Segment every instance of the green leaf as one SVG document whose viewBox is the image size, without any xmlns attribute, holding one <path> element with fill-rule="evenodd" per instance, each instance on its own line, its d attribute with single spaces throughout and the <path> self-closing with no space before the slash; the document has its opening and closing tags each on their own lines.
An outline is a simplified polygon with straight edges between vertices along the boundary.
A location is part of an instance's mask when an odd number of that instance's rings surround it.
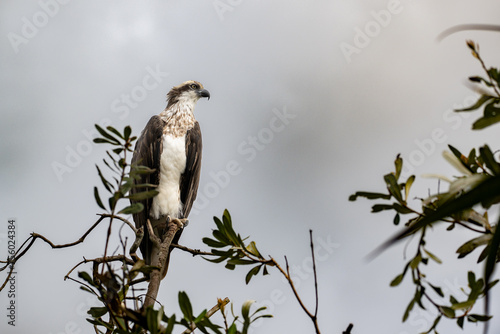
<svg viewBox="0 0 500 334">
<path fill-rule="evenodd" d="M 402 273 L 397 276 L 391 281 L 390 286 L 393 287 L 398 286 L 402 281 L 404 277 L 404 274 L 406 273 Z"/>
<path fill-rule="evenodd" d="M 394 225 L 399 225 L 400 221 L 400 214 L 398 213 L 397 212 L 393 220 Z"/>
<path fill-rule="evenodd" d="M 111 193 L 113 192 L 112 187 L 113 187 L 111 183 L 108 181 L 106 179 L 103 175 L 98 165 L 96 164 L 97 171 L 102 183 L 107 190 Z"/>
<path fill-rule="evenodd" d="M 424 252 L 433 260 L 437 263 L 440 264 L 442 264 L 442 262 L 439 258 L 429 251 L 425 249 L 424 248 Z"/>
<path fill-rule="evenodd" d="M 228 245 L 219 241 L 217 241 L 207 237 L 204 237 L 202 240 L 202 242 L 206 244 L 207 246 L 212 247 L 218 248 L 222 248 L 227 246 Z"/>
<path fill-rule="evenodd" d="M 479 108 L 485 103 L 492 99 L 494 99 L 494 97 L 486 95 L 482 95 L 475 104 L 469 107 L 461 109 L 457 109 L 454 111 L 459 112 L 464 112 L 471 111 L 475 110 Z"/>
<path fill-rule="evenodd" d="M 437 318 L 436 316 L 435 322 L 434 320 L 432 327 L 426 332 L 429 333 L 430 333 L 431 330 L 434 330 L 436 334 L 437 332 L 436 333 L 435 329 L 437 326 L 442 317 L 440 314 Z"/>
<path fill-rule="evenodd" d="M 188 296 L 184 291 L 180 291 L 178 294 L 178 299 L 179 305 L 184 317 L 184 319 L 188 321 L 188 322 L 192 322 L 193 318 L 193 312 L 191 304 Z"/>
<path fill-rule="evenodd" d="M 268 275 L 269 273 L 267 269 L 267 265 L 264 265 L 263 271 L 263 275 Z"/>
<path fill-rule="evenodd" d="M 123 151 L 123 148 L 118 148 L 111 150 L 116 154 L 118 155 L 119 154 Z"/>
<path fill-rule="evenodd" d="M 112 331 L 114 328 L 115 327 L 110 324 L 105 322 L 100 319 L 86 319 L 88 322 L 94 325 L 99 326 L 103 326 L 109 330 Z"/>
<path fill-rule="evenodd" d="M 214 230 L 212 231 L 212 235 L 218 240 L 226 245 L 233 245 L 233 242 L 227 237 L 225 233 L 225 229 L 224 228 L 224 232 L 220 230 Z"/>
<path fill-rule="evenodd" d="M 243 303 L 241 311 L 243 319 L 246 321 L 250 320 L 249 313 L 250 315 L 250 309 L 252 304 L 255 303 L 255 300 L 248 300 Z"/>
<path fill-rule="evenodd" d="M 104 210 L 106 210 L 106 209 L 103 204 L 101 200 L 99 195 L 98 188 L 96 187 L 94 187 L 94 195 L 97 205 Z"/>
<path fill-rule="evenodd" d="M 105 307 L 92 307 L 86 312 L 90 315 L 95 318 L 97 318 L 101 317 L 107 313 L 108 311 L 109 310 Z"/>
<path fill-rule="evenodd" d="M 414 213 L 414 211 L 407 207 L 399 204 L 394 202 L 393 207 L 398 213 L 405 214 L 409 214 Z"/>
<path fill-rule="evenodd" d="M 396 180 L 398 180 L 400 176 L 402 169 L 403 161 L 399 154 L 398 154 L 396 158 L 394 164 L 395 162 L 395 173 L 394 175 Z"/>
<path fill-rule="evenodd" d="M 111 126 L 107 126 L 107 128 L 106 129 L 111 132 L 118 136 L 119 138 L 124 139 L 123 135 L 117 130 Z"/>
<path fill-rule="evenodd" d="M 227 332 L 227 334 L 235 334 L 239 333 L 237 331 L 237 327 L 235 323 L 233 323 L 229 328 Z"/>
<path fill-rule="evenodd" d="M 225 268 L 229 270 L 233 270 L 235 269 L 235 265 L 230 263 L 229 264 L 229 260 L 227 264 L 226 262 Z"/>
<path fill-rule="evenodd" d="M 131 174 L 150 174 L 154 172 L 156 170 L 146 166 L 138 165 L 133 164 L 131 168 Z"/>
<path fill-rule="evenodd" d="M 461 302 L 454 304 L 452 304 L 451 309 L 456 310 L 468 309 L 472 307 L 475 303 L 475 300 L 470 300 L 462 302 Z"/>
<path fill-rule="evenodd" d="M 166 331 L 167 334 L 172 333 L 176 322 L 175 315 L 174 313 L 170 318 L 168 318 L 167 326 Z"/>
<path fill-rule="evenodd" d="M 154 190 L 148 190 L 150 191 L 146 191 L 137 193 L 129 194 L 126 198 L 137 201 L 148 199 L 156 196 L 159 192 L 160 191 Z"/>
<path fill-rule="evenodd" d="M 390 193 L 398 202 L 402 203 L 403 199 L 401 193 L 401 189 L 394 174 L 388 174 L 384 176 L 384 179 L 387 185 L 388 189 Z"/>
<path fill-rule="evenodd" d="M 148 307 L 146 311 L 146 316 L 147 324 L 148 328 L 151 333 L 152 334 L 157 334 L 160 323 L 159 320 L 159 312 L 153 309 L 153 307 Z"/>
<path fill-rule="evenodd" d="M 86 272 L 80 271 L 82 272 L 78 272 L 78 276 L 84 280 L 88 283 L 93 286 L 95 286 L 95 284 L 93 280 L 90 275 Z"/>
<path fill-rule="evenodd" d="M 408 319 L 409 315 L 415 304 L 415 298 L 413 298 L 408 305 L 404 313 L 402 320 L 402 322 L 404 322 Z"/>
<path fill-rule="evenodd" d="M 468 316 L 468 321 L 473 322 L 478 322 L 476 321 L 484 322 L 489 320 L 493 317 L 491 316 L 485 315 L 471 314 L 469 315 Z"/>
<path fill-rule="evenodd" d="M 250 265 L 252 264 L 259 263 L 253 260 L 242 259 L 238 258 L 235 258 L 233 259 L 228 260 L 228 264 L 235 265 Z"/>
<path fill-rule="evenodd" d="M 475 284 L 476 280 L 476 278 L 474 272 L 470 271 L 468 273 L 468 284 L 470 288 L 473 288 Z"/>
<path fill-rule="evenodd" d="M 480 150 L 480 155 L 482 158 L 487 168 L 489 168 L 493 175 L 500 175 L 500 166 L 496 161 L 490 149 L 486 144 L 485 146 L 481 147 Z"/>
<path fill-rule="evenodd" d="M 80 285 L 80 289 L 82 290 L 90 293 L 96 295 L 96 293 L 92 290 L 88 288 L 87 287 L 82 285 L 81 287 Z"/>
<path fill-rule="evenodd" d="M 451 308 L 446 306 L 439 306 L 439 309 L 444 316 L 448 318 L 453 318 L 455 317 L 455 313 L 454 309 Z"/>
<path fill-rule="evenodd" d="M 405 184 L 405 200 L 408 201 L 409 197 L 410 189 L 415 179 L 415 176 L 413 175 L 411 175 L 407 180 Z"/>
<path fill-rule="evenodd" d="M 485 107 L 484 112 L 484 116 L 481 118 L 475 121 L 472 126 L 472 129 L 476 130 L 483 129 L 496 123 L 500 122 L 500 108 L 498 108 L 494 106 L 495 102 L 492 102 Z"/>
<path fill-rule="evenodd" d="M 422 258 L 421 253 L 418 253 L 410 262 L 410 267 L 415 270 L 419 265 L 422 261 Z"/>
<path fill-rule="evenodd" d="M 441 288 L 433 285 L 429 283 L 429 285 L 440 297 L 444 297 L 444 293 L 443 293 Z"/>
<path fill-rule="evenodd" d="M 261 254 L 258 250 L 254 241 L 252 241 L 247 245 L 246 250 L 249 252 L 253 255 L 260 258 L 263 258 Z"/>
<path fill-rule="evenodd" d="M 380 212 L 386 210 L 393 210 L 394 208 L 394 207 L 391 203 L 390 205 L 386 204 L 376 204 L 372 206 L 372 213 Z"/>
<path fill-rule="evenodd" d="M 132 133 L 132 130 L 130 126 L 126 126 L 124 129 L 124 139 L 127 140 L 130 138 L 130 134 Z"/>
<path fill-rule="evenodd" d="M 492 234 L 485 234 L 475 238 L 474 238 L 468 241 L 462 245 L 457 249 L 456 253 L 459 253 L 458 258 L 462 258 L 466 256 L 477 248 L 477 247 L 488 244 L 492 237 Z"/>
<path fill-rule="evenodd" d="M 135 203 L 131 205 L 126 207 L 118 212 L 120 214 L 132 214 L 141 212 L 144 208 L 143 204 L 141 203 Z"/>
<path fill-rule="evenodd" d="M 246 276 L 245 279 L 246 284 L 248 284 L 253 276 L 255 276 L 259 273 L 261 266 L 261 265 L 257 266 L 256 266 L 249 271 Z"/>
<path fill-rule="evenodd" d="M 359 191 L 349 197 L 349 201 L 354 201 L 358 198 L 356 197 L 363 197 L 369 199 L 385 199 L 387 200 L 391 198 L 391 195 L 389 194 L 377 193 L 371 192 L 367 192 Z"/>
<path fill-rule="evenodd" d="M 102 128 L 97 124 L 95 124 L 95 126 L 98 131 L 102 136 L 110 141 L 111 141 L 112 144 L 118 145 L 120 144 L 119 140 L 112 136 L 112 135 Z"/>
<path fill-rule="evenodd" d="M 117 144 L 113 141 L 107 140 L 108 139 L 97 137 L 99 138 L 94 138 L 93 141 L 94 143 L 101 144 L 108 144 L 115 145 Z"/>
</svg>

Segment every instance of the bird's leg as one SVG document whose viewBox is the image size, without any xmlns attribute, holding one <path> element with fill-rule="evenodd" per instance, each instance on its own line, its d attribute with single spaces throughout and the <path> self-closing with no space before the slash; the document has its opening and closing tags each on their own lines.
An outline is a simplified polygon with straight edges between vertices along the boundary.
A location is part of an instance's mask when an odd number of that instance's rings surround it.
<svg viewBox="0 0 500 334">
<path fill-rule="evenodd" d="M 181 229 L 182 229 L 188 225 L 189 221 L 187 218 L 172 218 L 168 215 L 166 219 L 166 225 L 168 226 L 171 222 L 177 224 L 180 230 Z"/>
<path fill-rule="evenodd" d="M 151 225 L 150 219 L 147 219 L 147 228 L 149 233 L 149 237 L 151 241 L 152 241 L 155 246 L 159 247 L 161 241 L 155 234 L 153 230 L 152 223 Z"/>
</svg>

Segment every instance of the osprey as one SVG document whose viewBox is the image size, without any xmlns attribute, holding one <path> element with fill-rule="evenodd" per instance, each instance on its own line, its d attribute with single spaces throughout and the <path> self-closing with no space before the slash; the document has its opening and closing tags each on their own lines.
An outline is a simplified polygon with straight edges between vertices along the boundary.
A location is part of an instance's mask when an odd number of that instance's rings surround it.
<svg viewBox="0 0 500 334">
<path fill-rule="evenodd" d="M 157 195 L 152 198 L 138 201 L 130 201 L 134 203 L 139 202 L 144 205 L 144 210 L 138 213 L 132 214 L 137 228 L 144 227 L 144 236 L 140 246 L 146 264 L 151 264 L 157 259 L 159 250 L 150 240 L 147 224 L 149 218 L 155 235 L 161 238 L 167 230 L 167 218 L 183 219 L 187 218 L 197 194 L 200 174 L 202 150 L 202 138 L 199 125 L 194 116 L 193 111 L 198 100 L 203 97 L 210 98 L 210 93 L 197 81 L 187 81 L 177 86 L 172 88 L 167 95 L 167 107 L 158 115 L 152 116 L 137 141 L 131 164 L 146 166 L 155 170 L 150 174 L 140 174 L 140 180 L 135 180 L 135 184 L 150 184 L 157 187 L 142 187 L 132 188 L 132 193 L 136 193 L 154 189 L 158 191 Z M 170 252 L 162 269 L 161 277 L 164 278 L 168 268 Z M 172 243 L 177 243 L 182 233 L 182 229 L 176 233 Z"/>
</svg>

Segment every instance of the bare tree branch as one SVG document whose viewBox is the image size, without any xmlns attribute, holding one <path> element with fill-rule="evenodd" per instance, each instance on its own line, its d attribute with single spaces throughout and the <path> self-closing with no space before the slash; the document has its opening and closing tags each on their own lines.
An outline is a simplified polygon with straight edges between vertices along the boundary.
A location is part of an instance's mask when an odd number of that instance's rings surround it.
<svg viewBox="0 0 500 334">
<path fill-rule="evenodd" d="M 116 261 L 124 261 L 128 264 L 133 266 L 135 262 L 131 259 L 130 259 L 123 255 L 114 255 L 116 256 L 111 256 L 92 259 L 85 259 L 81 261 L 77 264 L 65 275 L 64 280 L 68 279 L 70 274 L 79 266 L 83 264 L 91 262 L 100 264 L 102 263 L 106 263 Z"/>
<path fill-rule="evenodd" d="M 177 231 L 182 228 L 183 224 L 179 219 L 172 219 L 167 222 L 167 229 L 161 241 L 154 233 L 150 221 L 148 220 L 147 228 L 150 233 L 150 239 L 154 244 L 159 246 L 159 256 L 155 258 L 155 262 L 150 264 L 157 268 L 150 273 L 150 280 L 143 307 L 146 308 L 153 305 L 156 299 L 160 285 L 162 269 L 166 264 L 172 241 Z"/>
<path fill-rule="evenodd" d="M 171 244 L 171 247 L 181 249 L 179 250 L 185 251 L 192 254 L 194 256 L 201 255 L 212 256 L 216 256 L 216 255 L 210 252 L 202 251 L 198 249 L 193 249 L 177 244 Z"/>
<path fill-rule="evenodd" d="M 1 272 L 10 266 L 10 271 L 0 289 L 2 291 L 11 275 L 13 271 L 14 264 L 23 256 L 24 256 L 34 243 L 36 239 L 40 239 L 50 245 L 52 249 L 60 248 L 64 248 L 73 246 L 83 242 L 85 239 L 99 224 L 105 217 L 101 216 L 79 239 L 73 242 L 65 244 L 55 244 L 43 235 L 34 232 L 25 240 L 21 246 L 16 252 L 15 257 L 10 257 L 5 261 L 0 261 L 0 263 L 6 263 L 0 270 Z"/>
</svg>

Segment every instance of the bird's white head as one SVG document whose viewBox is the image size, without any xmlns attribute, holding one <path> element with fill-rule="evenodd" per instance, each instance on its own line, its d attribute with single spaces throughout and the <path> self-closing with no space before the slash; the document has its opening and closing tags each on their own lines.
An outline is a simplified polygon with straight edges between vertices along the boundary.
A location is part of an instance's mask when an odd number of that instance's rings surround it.
<svg viewBox="0 0 500 334">
<path fill-rule="evenodd" d="M 204 88 L 202 84 L 196 81 L 189 80 L 177 86 L 173 87 L 167 95 L 167 110 L 171 106 L 175 104 L 183 104 L 192 106 L 194 109 L 194 106 L 199 99 L 203 97 L 210 99 L 210 93 Z"/>
</svg>

